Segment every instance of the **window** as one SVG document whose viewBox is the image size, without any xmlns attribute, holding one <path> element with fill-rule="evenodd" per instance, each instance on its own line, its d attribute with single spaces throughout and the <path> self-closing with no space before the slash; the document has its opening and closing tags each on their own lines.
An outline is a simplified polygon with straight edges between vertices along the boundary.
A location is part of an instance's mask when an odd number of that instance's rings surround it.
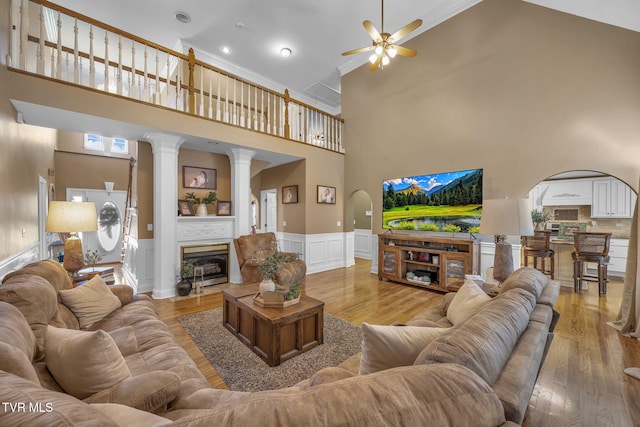
<svg viewBox="0 0 640 427">
<path fill-rule="evenodd" d="M 129 150 L 128 149 L 128 140 L 121 138 L 114 138 L 112 143 L 111 150 L 112 153 L 123 154 L 128 154 Z"/>
<path fill-rule="evenodd" d="M 84 134 L 84 148 L 90 150 L 100 151 L 104 152 L 104 144 L 102 136 L 97 135 L 93 134 Z"/>
</svg>

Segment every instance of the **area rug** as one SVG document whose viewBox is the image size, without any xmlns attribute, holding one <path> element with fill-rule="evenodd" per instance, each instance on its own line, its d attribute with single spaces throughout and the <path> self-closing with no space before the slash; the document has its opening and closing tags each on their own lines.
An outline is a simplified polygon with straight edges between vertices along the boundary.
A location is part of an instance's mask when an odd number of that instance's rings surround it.
<svg viewBox="0 0 640 427">
<path fill-rule="evenodd" d="M 198 347 L 207 358 L 230 389 L 236 391 L 259 391 L 276 389 L 292 386 L 309 377 L 314 373 L 323 368 L 337 365 L 361 350 L 361 331 L 359 327 L 327 313 L 324 314 L 324 343 L 275 367 L 270 367 L 222 325 L 222 308 L 215 309 L 179 317 L 179 322 L 191 336 Z"/>
</svg>

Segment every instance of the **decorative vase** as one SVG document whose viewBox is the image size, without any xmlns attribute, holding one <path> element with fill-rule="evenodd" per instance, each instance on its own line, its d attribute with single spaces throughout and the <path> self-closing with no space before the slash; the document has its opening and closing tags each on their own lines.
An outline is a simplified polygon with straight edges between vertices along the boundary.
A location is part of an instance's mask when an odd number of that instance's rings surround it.
<svg viewBox="0 0 640 427">
<path fill-rule="evenodd" d="M 206 204 L 199 204 L 197 208 L 196 215 L 197 216 L 206 216 L 208 215 L 208 211 L 207 206 Z"/>
<path fill-rule="evenodd" d="M 176 290 L 179 296 L 185 296 L 189 295 L 192 289 L 192 282 L 186 279 L 182 279 L 181 281 L 177 283 L 176 288 Z"/>
<path fill-rule="evenodd" d="M 275 291 L 275 283 L 270 279 L 266 280 L 264 280 L 260 283 L 259 288 L 260 293 L 262 294 L 265 292 L 271 292 Z"/>
</svg>

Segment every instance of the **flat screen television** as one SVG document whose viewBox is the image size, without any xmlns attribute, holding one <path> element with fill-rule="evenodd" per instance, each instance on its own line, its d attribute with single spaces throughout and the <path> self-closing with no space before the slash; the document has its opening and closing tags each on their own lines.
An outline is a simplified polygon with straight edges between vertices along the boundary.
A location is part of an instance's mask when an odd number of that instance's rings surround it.
<svg viewBox="0 0 640 427">
<path fill-rule="evenodd" d="M 383 182 L 383 228 L 395 230 L 414 230 L 448 232 L 461 232 L 478 233 L 482 211 L 482 205 L 483 169 L 478 169 L 405 177 L 387 180 Z"/>
</svg>

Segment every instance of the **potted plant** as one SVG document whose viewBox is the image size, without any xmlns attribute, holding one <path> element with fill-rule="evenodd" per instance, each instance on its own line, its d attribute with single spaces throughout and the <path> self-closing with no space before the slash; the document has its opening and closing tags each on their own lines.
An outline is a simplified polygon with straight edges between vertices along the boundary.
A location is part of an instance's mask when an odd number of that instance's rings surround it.
<svg viewBox="0 0 640 427">
<path fill-rule="evenodd" d="M 84 256 L 85 262 L 88 266 L 91 266 L 92 270 L 92 272 L 95 272 L 95 268 L 97 263 L 102 260 L 102 254 L 97 250 L 87 250 L 87 251 Z"/>
<path fill-rule="evenodd" d="M 260 292 L 261 294 L 268 291 L 275 292 L 275 284 L 273 281 L 279 268 L 283 262 L 282 255 L 276 248 L 271 248 L 267 249 L 263 248 L 258 248 L 254 253 L 252 259 L 257 264 L 259 273 L 262 279 L 260 286 Z"/>
<path fill-rule="evenodd" d="M 208 213 L 207 205 L 214 203 L 217 199 L 217 195 L 215 191 L 210 191 L 207 196 L 201 198 L 201 197 L 196 196 L 195 192 L 187 193 L 186 192 L 185 199 L 193 204 L 198 206 L 196 213 L 197 216 L 206 216 Z"/>
<path fill-rule="evenodd" d="M 543 209 L 541 210 L 532 210 L 531 215 L 532 221 L 534 225 L 534 229 L 541 230 L 545 229 L 546 222 L 552 218 L 551 214 Z"/>
<path fill-rule="evenodd" d="M 191 278 L 193 277 L 194 265 L 192 260 L 182 261 L 180 275 L 181 280 L 176 284 L 176 290 L 179 296 L 187 296 L 191 292 L 192 286 Z"/>
</svg>

